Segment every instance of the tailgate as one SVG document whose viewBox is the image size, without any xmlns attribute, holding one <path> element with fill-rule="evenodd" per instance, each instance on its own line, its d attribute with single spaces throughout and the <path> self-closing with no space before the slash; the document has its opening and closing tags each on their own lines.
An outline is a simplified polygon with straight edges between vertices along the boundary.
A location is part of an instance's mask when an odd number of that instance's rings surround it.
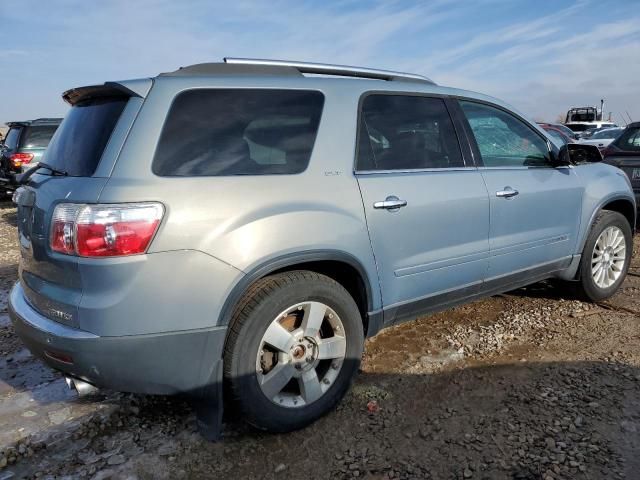
<svg viewBox="0 0 640 480">
<path fill-rule="evenodd" d="M 55 207 L 60 203 L 95 204 L 109 177 L 101 173 L 100 166 L 112 165 L 126 137 L 127 132 L 139 107 L 125 95 L 111 87 L 106 88 L 92 87 L 88 92 L 84 89 L 75 90 L 71 109 L 54 135 L 42 160 L 47 164 L 63 174 L 55 174 L 46 168 L 39 168 L 18 191 L 15 196 L 18 207 L 18 226 L 21 255 L 20 278 L 28 302 L 43 315 L 70 326 L 78 327 L 78 309 L 83 293 L 82 277 L 78 268 L 78 256 L 53 251 L 50 245 L 52 217 Z"/>
<path fill-rule="evenodd" d="M 19 277 L 29 303 L 42 314 L 52 319 L 71 326 L 77 326 L 77 309 L 82 293 L 81 279 L 79 274 L 77 257 L 53 252 L 49 246 L 51 217 L 54 206 L 62 200 L 70 198 L 80 203 L 94 203 L 107 180 L 106 178 L 63 177 L 42 175 L 37 174 L 33 177 L 27 186 L 21 187 L 16 195 L 17 211 L 17 221 L 21 258 Z"/>
</svg>

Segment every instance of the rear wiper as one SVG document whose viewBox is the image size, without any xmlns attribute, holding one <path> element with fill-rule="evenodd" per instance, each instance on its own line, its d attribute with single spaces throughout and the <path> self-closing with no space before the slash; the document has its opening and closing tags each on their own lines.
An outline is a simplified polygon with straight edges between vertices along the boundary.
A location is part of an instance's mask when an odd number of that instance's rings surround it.
<svg viewBox="0 0 640 480">
<path fill-rule="evenodd" d="M 35 166 L 23 173 L 15 176 L 15 181 L 19 184 L 23 184 L 38 170 L 44 168 L 49 170 L 54 175 L 64 176 L 68 176 L 68 173 L 65 171 L 57 169 L 43 162 L 37 162 Z"/>
</svg>

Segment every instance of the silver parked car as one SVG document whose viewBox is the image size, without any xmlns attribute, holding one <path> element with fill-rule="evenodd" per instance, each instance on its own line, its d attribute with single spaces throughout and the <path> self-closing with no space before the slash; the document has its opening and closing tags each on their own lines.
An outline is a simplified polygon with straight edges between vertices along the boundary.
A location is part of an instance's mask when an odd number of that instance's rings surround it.
<svg viewBox="0 0 640 480">
<path fill-rule="evenodd" d="M 595 146 L 571 144 L 556 148 L 538 126 L 495 98 L 439 86 L 424 77 L 402 73 L 306 63 L 229 59 L 226 63 L 193 65 L 158 77 L 77 88 L 63 94 L 71 107 L 40 165 L 24 174 L 16 197 L 21 253 L 20 277 L 10 295 L 10 314 L 19 335 L 31 350 L 82 388 L 91 385 L 125 391 L 160 394 L 187 392 L 198 398 L 203 431 L 215 437 L 223 381 L 248 422 L 261 429 L 285 432 L 305 426 L 333 408 L 347 390 L 360 362 L 364 338 L 401 321 L 552 277 L 575 282 L 591 301 L 609 297 L 620 287 L 629 266 L 636 206 L 628 178 L 617 168 L 604 164 Z"/>
<path fill-rule="evenodd" d="M 579 143 L 592 145 L 596 146 L 601 150 L 603 150 L 617 138 L 621 135 L 625 128 L 617 127 L 612 128 L 607 128 L 597 131 L 587 138 L 580 138 Z"/>
</svg>

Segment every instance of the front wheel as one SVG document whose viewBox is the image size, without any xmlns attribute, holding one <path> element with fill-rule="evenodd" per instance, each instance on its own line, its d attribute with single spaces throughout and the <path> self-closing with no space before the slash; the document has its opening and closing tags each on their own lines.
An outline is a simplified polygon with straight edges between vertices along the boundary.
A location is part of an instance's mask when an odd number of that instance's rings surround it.
<svg viewBox="0 0 640 480">
<path fill-rule="evenodd" d="M 364 343 L 362 319 L 358 308 L 353 299 L 341 285 L 329 277 L 308 271 L 294 271 L 269 276 L 255 283 L 240 302 L 233 317 L 225 350 L 224 363 L 225 377 L 246 420 L 257 428 L 278 432 L 286 432 L 304 427 L 334 407 L 346 392 L 359 365 Z"/>
<path fill-rule="evenodd" d="M 583 295 L 590 300 L 596 302 L 612 296 L 618 289 L 624 280 L 629 267 L 632 254 L 633 244 L 631 228 L 626 218 L 618 212 L 604 210 L 598 214 L 592 226 L 582 254 L 580 269 L 580 285 Z"/>
</svg>

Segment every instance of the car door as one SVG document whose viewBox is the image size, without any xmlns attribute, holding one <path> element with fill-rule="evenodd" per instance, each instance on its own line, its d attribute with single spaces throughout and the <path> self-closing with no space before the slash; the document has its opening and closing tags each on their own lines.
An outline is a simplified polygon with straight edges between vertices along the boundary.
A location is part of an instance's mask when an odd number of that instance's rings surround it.
<svg viewBox="0 0 640 480">
<path fill-rule="evenodd" d="M 460 105 L 468 123 L 476 156 L 483 163 L 479 168 L 486 183 L 490 198 L 490 255 L 487 282 L 520 272 L 529 271 L 531 276 L 560 269 L 567 265 L 574 251 L 581 213 L 583 188 L 573 167 L 555 167 L 550 164 L 550 144 L 541 134 L 525 121 L 501 107 L 469 100 L 460 100 Z"/>
<path fill-rule="evenodd" d="M 455 127 L 443 98 L 409 95 L 371 93 L 361 100 L 356 174 L 362 197 L 370 237 L 378 269 L 386 324 L 416 315 L 438 305 L 450 303 L 458 297 L 469 295 L 478 290 L 487 271 L 489 205 L 488 194 L 481 175 L 475 166 L 467 164 L 470 149 L 463 156 Z"/>
</svg>

